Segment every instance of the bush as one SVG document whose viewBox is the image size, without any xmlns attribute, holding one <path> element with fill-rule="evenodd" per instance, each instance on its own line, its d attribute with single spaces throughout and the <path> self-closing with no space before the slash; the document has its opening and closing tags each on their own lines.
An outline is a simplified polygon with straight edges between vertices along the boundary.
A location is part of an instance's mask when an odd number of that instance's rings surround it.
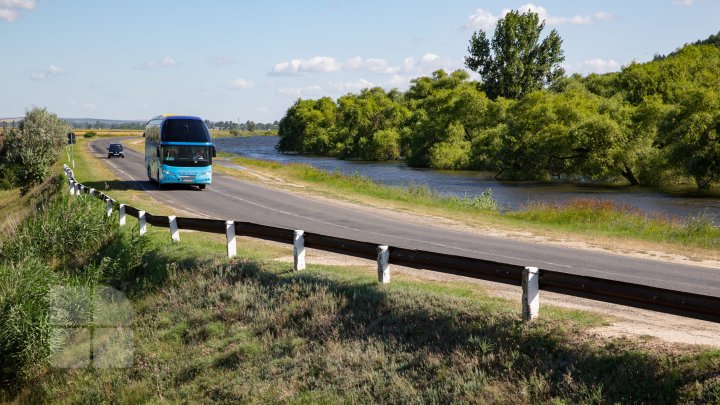
<svg viewBox="0 0 720 405">
<path fill-rule="evenodd" d="M 66 133 L 70 131 L 70 126 L 55 115 L 48 112 L 43 108 L 34 108 L 28 112 L 17 128 L 9 131 L 3 146 L 5 153 L 2 164 L 17 164 L 17 184 L 21 187 L 21 191 L 24 195 L 35 185 L 40 183 L 48 176 L 51 165 L 57 160 L 62 152 L 62 147 L 65 143 Z"/>
<path fill-rule="evenodd" d="M 88 131 L 82 136 L 85 138 L 93 138 L 97 136 L 97 133 L 93 131 Z"/>
</svg>

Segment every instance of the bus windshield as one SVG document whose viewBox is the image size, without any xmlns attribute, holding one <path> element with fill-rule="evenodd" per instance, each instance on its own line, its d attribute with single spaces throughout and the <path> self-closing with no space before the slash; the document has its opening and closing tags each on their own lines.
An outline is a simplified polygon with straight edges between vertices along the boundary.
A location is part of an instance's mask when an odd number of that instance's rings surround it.
<svg viewBox="0 0 720 405">
<path fill-rule="evenodd" d="M 162 142 L 209 142 L 210 138 L 208 130 L 203 121 L 190 119 L 169 119 L 164 122 L 162 130 Z"/>
<path fill-rule="evenodd" d="M 171 166 L 190 167 L 207 166 L 211 165 L 210 146 L 164 145 L 162 148 L 163 164 Z"/>
</svg>

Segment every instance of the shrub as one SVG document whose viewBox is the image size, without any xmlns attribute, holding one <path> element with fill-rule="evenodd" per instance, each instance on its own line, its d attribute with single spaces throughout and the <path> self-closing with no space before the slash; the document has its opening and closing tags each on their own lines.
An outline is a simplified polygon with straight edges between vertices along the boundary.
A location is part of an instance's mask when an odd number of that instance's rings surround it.
<svg viewBox="0 0 720 405">
<path fill-rule="evenodd" d="M 42 182 L 48 174 L 51 166 L 59 157 L 62 152 L 62 147 L 65 143 L 65 135 L 70 130 L 70 126 L 55 115 L 48 112 L 43 108 L 35 108 L 29 111 L 20 123 L 18 128 L 9 131 L 4 144 L 6 154 L 3 159 L 5 164 L 14 164 L 18 166 L 17 177 L 17 182 L 23 194 L 27 193 L 33 186 Z"/>
<path fill-rule="evenodd" d="M 82 136 L 85 138 L 93 138 L 97 136 L 97 133 L 93 131 L 88 131 Z"/>
</svg>

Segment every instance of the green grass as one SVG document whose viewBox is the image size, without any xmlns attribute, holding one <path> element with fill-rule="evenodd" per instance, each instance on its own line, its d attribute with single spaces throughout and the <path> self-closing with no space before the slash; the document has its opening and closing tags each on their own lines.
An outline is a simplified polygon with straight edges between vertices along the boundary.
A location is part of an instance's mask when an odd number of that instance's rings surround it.
<svg viewBox="0 0 720 405">
<path fill-rule="evenodd" d="M 117 276 L 113 281 L 130 297 L 136 312 L 133 323 L 135 359 L 133 366 L 125 369 L 49 369 L 44 377 L 5 398 L 20 402 L 234 402 L 251 403 L 384 402 L 579 403 L 626 402 L 667 403 L 712 400 L 719 387 L 715 373 L 720 367 L 720 352 L 683 348 L 663 352 L 630 340 L 595 340 L 583 330 L 604 323 L 601 318 L 576 311 L 543 308 L 543 318 L 529 325 L 521 323 L 517 304 L 487 296 L 480 288 L 452 283 L 427 283 L 397 277 L 390 285 L 378 286 L 372 269 L 310 265 L 305 272 L 291 272 L 291 264 L 268 260 L 291 250 L 251 241 L 240 244 L 239 260 L 223 259 L 223 240 L 207 241 L 201 234 L 183 233 L 179 244 L 170 244 L 167 229 L 151 229 L 142 248 L 144 259 L 135 271 Z M 124 232 L 116 243 L 130 250 L 138 239 Z"/>
<path fill-rule="evenodd" d="M 715 226 L 711 217 L 703 215 L 689 218 L 685 221 L 647 216 L 638 210 L 609 201 L 589 199 L 578 199 L 562 204 L 539 203 L 528 206 L 521 210 L 507 213 L 506 217 L 525 223 L 546 225 L 574 232 L 592 232 L 612 236 L 618 236 L 626 238 L 634 238 L 651 241 L 668 242 L 717 250 L 720 245 L 720 227 Z"/>
</svg>

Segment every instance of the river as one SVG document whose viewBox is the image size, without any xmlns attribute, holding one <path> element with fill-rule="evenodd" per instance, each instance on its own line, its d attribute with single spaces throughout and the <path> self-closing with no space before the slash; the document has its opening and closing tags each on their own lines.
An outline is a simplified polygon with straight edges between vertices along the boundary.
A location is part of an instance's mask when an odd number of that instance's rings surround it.
<svg viewBox="0 0 720 405">
<path fill-rule="evenodd" d="M 348 175 L 358 174 L 372 179 L 383 184 L 406 187 L 411 184 L 416 185 L 424 185 L 441 193 L 460 196 L 475 196 L 491 188 L 493 196 L 504 209 L 515 210 L 530 202 L 544 201 L 561 203 L 580 198 L 590 198 L 608 200 L 638 208 L 651 215 L 660 215 L 683 218 L 691 216 L 707 215 L 713 218 L 716 224 L 720 219 L 720 196 L 706 196 L 700 197 L 683 195 L 680 191 L 672 192 L 643 187 L 615 186 L 558 182 L 520 181 L 498 181 L 493 178 L 493 173 L 470 171 L 451 171 L 411 168 L 400 162 L 369 162 L 341 160 L 333 158 L 280 153 L 274 150 L 279 138 L 275 136 L 256 136 L 254 137 L 240 137 L 218 138 L 214 140 L 218 151 L 236 154 L 250 158 L 287 163 L 304 163 L 319 169 L 329 171 L 339 171 Z"/>
</svg>

